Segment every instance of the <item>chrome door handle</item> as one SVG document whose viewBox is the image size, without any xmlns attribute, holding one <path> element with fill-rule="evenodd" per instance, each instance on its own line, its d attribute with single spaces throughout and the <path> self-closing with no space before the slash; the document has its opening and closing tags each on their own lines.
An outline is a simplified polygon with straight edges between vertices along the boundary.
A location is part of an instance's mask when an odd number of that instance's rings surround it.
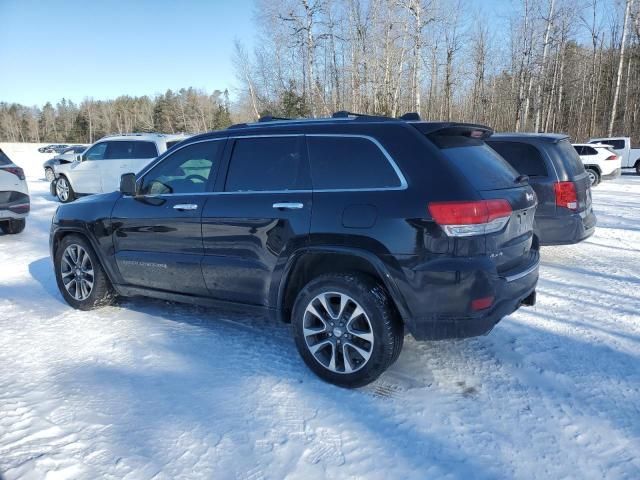
<svg viewBox="0 0 640 480">
<path fill-rule="evenodd" d="M 274 209 L 289 209 L 287 210 L 296 209 L 302 209 L 304 205 L 302 204 L 304 203 L 296 202 L 284 202 L 280 203 L 274 203 L 273 206 Z"/>
<path fill-rule="evenodd" d="M 197 204 L 177 204 L 173 206 L 173 209 L 184 211 L 185 210 L 195 210 L 199 207 L 198 206 Z"/>
</svg>

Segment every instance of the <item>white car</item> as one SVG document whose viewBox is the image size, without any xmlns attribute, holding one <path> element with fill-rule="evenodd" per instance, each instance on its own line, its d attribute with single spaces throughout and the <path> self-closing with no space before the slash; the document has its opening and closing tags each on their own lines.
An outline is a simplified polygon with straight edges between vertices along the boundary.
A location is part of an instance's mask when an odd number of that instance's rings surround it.
<svg viewBox="0 0 640 480">
<path fill-rule="evenodd" d="M 99 140 L 77 157 L 76 161 L 69 164 L 56 166 L 55 194 L 62 203 L 73 201 L 77 196 L 111 192 L 119 189 L 121 174 L 140 171 L 154 159 L 172 146 L 189 137 L 183 134 L 171 135 L 152 133 L 136 133 L 110 136 L 105 137 Z"/>
<path fill-rule="evenodd" d="M 26 218 L 30 210 L 30 200 L 28 188 L 23 169 L 14 164 L 4 152 L 0 149 L 0 228 L 7 234 L 17 234 L 24 230 L 26 223 Z"/>
<path fill-rule="evenodd" d="M 55 165 L 67 164 L 75 161 L 77 155 L 84 152 L 89 145 L 73 145 L 66 149 L 61 153 L 44 162 L 43 166 L 45 173 L 45 177 L 47 181 L 52 182 L 55 178 Z"/>
<path fill-rule="evenodd" d="M 612 137 L 608 138 L 595 138 L 589 140 L 589 144 L 605 144 L 610 145 L 613 150 L 621 159 L 621 168 L 635 168 L 636 173 L 640 175 L 640 146 L 632 147 L 631 140 L 629 137 Z"/>
<path fill-rule="evenodd" d="M 592 186 L 596 186 L 603 180 L 615 179 L 621 175 L 621 157 L 613 150 L 611 145 L 598 143 L 592 144 L 575 144 L 573 145 L 579 156 L 589 177 Z"/>
</svg>

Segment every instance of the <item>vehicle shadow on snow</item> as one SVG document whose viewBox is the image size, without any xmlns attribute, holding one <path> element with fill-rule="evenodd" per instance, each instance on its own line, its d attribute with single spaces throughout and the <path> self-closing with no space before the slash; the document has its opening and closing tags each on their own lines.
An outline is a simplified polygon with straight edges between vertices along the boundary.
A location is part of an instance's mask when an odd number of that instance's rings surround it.
<svg viewBox="0 0 640 480">
<path fill-rule="evenodd" d="M 323 418 L 329 417 L 347 431 L 363 432 L 374 452 L 399 458 L 414 472 L 435 465 L 465 478 L 490 478 L 496 474 L 492 461 L 485 464 L 478 452 L 466 451 L 452 438 L 430 434 L 407 412 L 403 422 L 389 416 L 389 409 L 405 400 L 401 397 L 391 399 L 393 405 L 370 394 L 367 389 L 348 391 L 323 383 L 307 369 L 296 353 L 289 326 L 267 319 L 147 299 L 128 299 L 121 302 L 121 308 L 154 317 L 148 320 L 167 322 L 161 332 L 132 346 L 144 350 L 140 356 L 158 360 L 123 366 L 78 364 L 63 382 L 71 397 L 83 393 L 78 400 L 79 416 L 87 404 L 101 409 L 114 423 L 112 442 L 163 466 L 165 462 L 156 439 L 171 437 L 177 432 L 194 431 L 210 449 L 227 442 L 237 467 L 239 458 L 254 459 L 263 466 L 271 460 L 262 446 L 271 439 L 296 437 L 299 441 L 298 455 L 303 456 L 314 444 L 321 429 L 334 427 L 323 423 Z M 575 406 L 576 415 L 604 418 L 618 429 L 638 436 L 640 429 L 629 420 L 639 416 L 638 375 L 630 375 L 638 358 L 606 346 L 558 334 L 527 324 L 526 320 L 500 324 L 490 336 L 471 340 L 420 343 L 409 340 L 398 364 L 392 368 L 409 377 L 425 375 L 423 369 L 434 368 L 435 388 L 410 390 L 411 396 L 444 396 L 454 403 L 462 402 L 458 413 L 462 420 L 475 425 L 484 415 L 487 400 L 495 399 L 490 389 L 526 402 L 555 404 L 558 397 Z M 440 378 L 468 379 L 470 365 L 479 384 L 479 394 L 451 396 L 438 391 Z M 507 417 L 520 418 L 522 405 L 505 403 L 500 408 Z M 507 424 L 497 438 L 512 435 Z M 549 434 L 562 437 L 562 426 Z M 543 317 L 540 311 L 527 314 Z M 489 421 L 487 430 L 497 426 Z M 529 393 L 522 400 L 523 389 Z M 587 384 L 598 385 L 593 390 Z"/>
<path fill-rule="evenodd" d="M 278 444 L 293 440 L 289 445 L 310 463 L 318 461 L 336 461 L 335 455 L 345 458 L 339 445 L 329 448 L 322 436 L 326 429 L 333 431 L 335 421 L 348 431 L 363 432 L 371 443 L 369 447 L 398 460 L 413 472 L 435 465 L 459 472 L 463 477 L 492 478 L 483 465 L 444 438 L 438 438 L 409 422 L 399 423 L 388 415 L 388 403 L 368 394 L 367 390 L 346 390 L 324 383 L 313 375 L 299 358 L 288 326 L 263 318 L 223 313 L 209 309 L 144 299 L 132 299 L 121 302 L 121 306 L 139 314 L 153 315 L 150 321 L 167 321 L 163 334 L 143 339 L 141 357 L 155 358 L 157 362 L 121 366 L 106 364 L 81 364 L 69 369 L 62 382 L 67 391 L 64 399 L 74 405 L 77 418 L 92 417 L 86 405 L 97 407 L 114 422 L 111 441 L 121 449 L 149 458 L 161 465 L 167 462 L 158 449 L 158 438 L 173 440 L 175 432 L 196 432 L 213 452 L 217 445 L 227 444 L 233 454 L 232 469 L 253 459 L 263 466 L 276 459 L 265 453 L 264 442 Z M 310 449 L 324 452 L 333 448 L 333 459 L 308 458 Z M 331 416 L 331 424 L 322 420 Z"/>
<path fill-rule="evenodd" d="M 34 261 L 29 264 L 29 272 L 32 278 L 38 282 L 45 292 L 55 299 L 59 304 L 67 305 L 59 291 L 56 283 L 53 265 L 49 257 L 43 257 Z"/>
</svg>

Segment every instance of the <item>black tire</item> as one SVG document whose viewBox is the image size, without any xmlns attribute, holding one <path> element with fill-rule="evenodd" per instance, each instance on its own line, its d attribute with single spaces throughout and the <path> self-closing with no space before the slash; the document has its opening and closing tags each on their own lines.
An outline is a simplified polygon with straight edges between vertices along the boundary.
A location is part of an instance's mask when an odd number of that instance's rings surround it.
<svg viewBox="0 0 640 480">
<path fill-rule="evenodd" d="M 292 311 L 292 323 L 296 345 L 301 356 L 307 366 L 323 380 L 342 387 L 355 388 L 369 384 L 378 378 L 399 356 L 403 342 L 403 326 L 394 306 L 385 289 L 368 276 L 357 274 L 327 274 L 310 281 L 298 294 Z M 371 356 L 351 373 L 334 371 L 320 362 L 310 350 L 303 331 L 307 307 L 321 294 L 331 294 L 346 295 L 361 307 L 370 326 L 373 337 L 372 345 L 366 345 Z M 353 339 L 349 340 L 348 329 L 335 327 L 331 333 L 322 333 L 318 343 L 339 342 L 342 336 L 345 342 L 353 343 Z M 341 365 L 344 371 L 346 362 L 341 353 L 342 362 L 336 360 L 335 365 Z M 334 353 L 335 344 L 329 350 Z"/>
<path fill-rule="evenodd" d="M 49 167 L 46 167 L 45 170 L 45 179 L 50 182 L 51 182 L 55 179 L 55 175 L 53 169 Z"/>
<path fill-rule="evenodd" d="M 74 191 L 68 179 L 64 176 L 60 176 L 55 182 L 55 195 L 61 203 L 68 203 L 75 200 L 76 196 Z M 63 192 L 65 184 L 68 189 L 68 195 L 65 197 Z"/>
<path fill-rule="evenodd" d="M 26 219 L 11 219 L 0 223 L 0 225 L 4 233 L 9 234 L 18 234 L 22 232 L 25 228 L 26 224 Z"/>
<path fill-rule="evenodd" d="M 600 184 L 601 178 L 597 170 L 596 170 L 592 168 L 587 168 L 585 169 L 589 177 L 590 182 L 592 188 Z"/>
<path fill-rule="evenodd" d="M 68 235 L 62 239 L 57 248 L 54 257 L 54 265 L 56 280 L 59 289 L 66 302 L 74 308 L 81 310 L 90 310 L 104 306 L 110 305 L 115 299 L 115 294 L 110 282 L 104 271 L 98 258 L 94 250 L 87 240 L 83 237 L 78 235 Z M 93 274 L 86 278 L 92 278 L 93 285 L 89 294 L 86 298 L 79 300 L 66 288 L 63 278 L 63 256 L 69 246 L 79 246 L 88 254 L 93 272 Z"/>
<path fill-rule="evenodd" d="M 636 174 L 639 175 L 640 175 L 640 160 L 638 160 L 637 162 L 636 160 L 635 166 Z"/>
</svg>

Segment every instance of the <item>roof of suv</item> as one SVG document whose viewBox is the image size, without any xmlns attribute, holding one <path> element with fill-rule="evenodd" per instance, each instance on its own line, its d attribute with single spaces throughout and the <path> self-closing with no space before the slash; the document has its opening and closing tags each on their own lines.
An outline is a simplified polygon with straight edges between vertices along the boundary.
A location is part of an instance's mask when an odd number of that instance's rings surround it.
<svg viewBox="0 0 640 480">
<path fill-rule="evenodd" d="M 118 140 L 141 141 L 166 142 L 172 141 L 178 139 L 184 139 L 189 138 L 190 135 L 184 134 L 173 134 L 151 133 L 127 133 L 123 134 L 106 135 L 97 141 L 110 140 Z"/>
<path fill-rule="evenodd" d="M 548 141 L 546 142 L 556 143 L 561 140 L 569 138 L 567 134 L 547 133 L 521 132 L 508 132 L 504 133 L 498 133 L 494 134 L 490 137 L 491 139 L 512 140 L 524 139 L 535 140 Z"/>
</svg>

